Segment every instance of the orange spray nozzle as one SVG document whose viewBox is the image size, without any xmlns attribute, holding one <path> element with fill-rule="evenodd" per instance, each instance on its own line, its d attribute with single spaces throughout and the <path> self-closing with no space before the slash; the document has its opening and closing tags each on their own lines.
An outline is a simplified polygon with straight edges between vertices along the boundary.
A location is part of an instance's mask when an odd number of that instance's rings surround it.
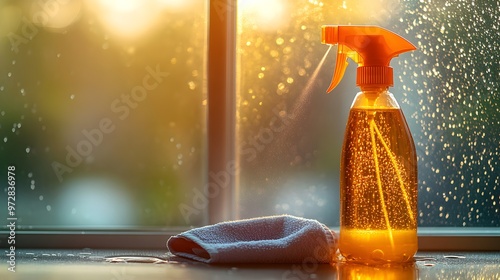
<svg viewBox="0 0 500 280">
<path fill-rule="evenodd" d="M 388 87 L 393 85 L 393 73 L 392 69 L 389 65 L 392 58 L 397 56 L 402 53 L 416 49 L 416 47 L 408 41 L 400 36 L 390 31 L 377 26 L 348 26 L 326 25 L 322 27 L 322 43 L 333 45 L 338 44 L 338 52 L 336 66 L 331 83 L 327 91 L 329 92 L 338 85 L 344 74 L 348 64 L 347 58 L 350 58 L 358 64 L 356 84 L 361 87 Z"/>
</svg>

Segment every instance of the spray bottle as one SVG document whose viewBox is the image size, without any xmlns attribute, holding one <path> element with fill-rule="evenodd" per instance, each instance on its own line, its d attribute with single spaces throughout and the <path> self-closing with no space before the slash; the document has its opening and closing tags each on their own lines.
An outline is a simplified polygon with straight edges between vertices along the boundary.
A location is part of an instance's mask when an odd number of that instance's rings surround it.
<svg viewBox="0 0 500 280">
<path fill-rule="evenodd" d="M 342 78 L 347 67 L 347 57 L 358 63 L 356 84 L 362 89 L 356 96 L 350 110 L 343 143 L 341 163 L 341 209 L 339 250 L 346 260 L 367 263 L 394 262 L 410 262 L 417 250 L 417 163 L 415 146 L 403 113 L 393 95 L 388 90 L 393 84 L 393 69 L 389 66 L 391 59 L 404 52 L 415 50 L 415 46 L 403 38 L 385 29 L 374 26 L 330 26 L 322 26 L 322 44 L 338 45 L 336 66 L 331 84 L 327 92 L 336 87 Z"/>
</svg>

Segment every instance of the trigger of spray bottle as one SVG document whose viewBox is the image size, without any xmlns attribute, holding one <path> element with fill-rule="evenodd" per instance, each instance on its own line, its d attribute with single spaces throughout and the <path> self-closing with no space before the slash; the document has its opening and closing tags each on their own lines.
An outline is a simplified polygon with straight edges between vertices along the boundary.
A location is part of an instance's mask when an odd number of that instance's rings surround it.
<svg viewBox="0 0 500 280">
<path fill-rule="evenodd" d="M 338 45 L 336 65 L 331 83 L 327 91 L 328 93 L 339 84 L 346 70 L 349 57 L 358 64 L 356 82 L 361 89 L 351 107 L 342 149 L 340 190 L 341 200 L 340 234 L 339 247 L 341 253 L 346 259 L 367 263 L 390 262 L 405 262 L 411 260 L 417 249 L 417 163 L 415 146 L 405 119 L 394 97 L 387 89 L 393 85 L 393 70 L 390 66 L 391 59 L 405 52 L 415 50 L 415 46 L 395 33 L 376 26 L 344 26 L 328 25 L 322 27 L 322 40 L 323 44 Z"/>
<path fill-rule="evenodd" d="M 417 48 L 405 39 L 394 33 L 385 29 L 375 26 L 346 26 L 326 25 L 322 27 L 322 44 L 338 45 L 338 51 L 336 65 L 332 80 L 327 92 L 329 92 L 337 86 L 342 78 L 348 65 L 347 59 L 350 58 L 358 64 L 357 85 L 361 87 L 368 86 L 386 86 L 388 87 L 393 85 L 393 73 L 390 64 L 391 59 L 405 52 L 414 50 Z"/>
</svg>

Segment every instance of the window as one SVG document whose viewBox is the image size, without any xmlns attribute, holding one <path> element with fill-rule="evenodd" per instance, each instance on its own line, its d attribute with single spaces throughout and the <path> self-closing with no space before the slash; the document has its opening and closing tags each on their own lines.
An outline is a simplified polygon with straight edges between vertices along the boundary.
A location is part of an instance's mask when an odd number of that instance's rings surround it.
<svg viewBox="0 0 500 280">
<path fill-rule="evenodd" d="M 368 24 L 379 25 L 400 34 L 415 44 L 419 49 L 392 59 L 396 85 L 391 89 L 403 110 L 416 143 L 419 165 L 419 226 L 423 234 L 448 236 L 457 233 L 446 229 L 436 232 L 435 227 L 469 229 L 461 235 L 499 235 L 500 218 L 500 140 L 499 11 L 497 2 L 441 1 L 356 1 L 268 0 L 210 1 L 210 14 L 206 1 L 72 1 L 50 0 L 46 1 L 8 1 L 2 4 L 0 20 L 1 47 L 0 90 L 0 155 L 2 159 L 1 187 L 8 194 L 7 166 L 16 167 L 16 213 L 20 230 L 141 230 L 195 226 L 230 218 L 242 218 L 285 213 L 317 219 L 336 228 L 339 222 L 339 179 L 340 153 L 348 111 L 355 93 L 355 64 L 351 63 L 341 84 L 330 95 L 324 93 L 331 79 L 336 49 L 321 45 L 320 28 L 322 24 Z M 0 218 L 7 219 L 6 207 L 1 207 Z"/>
<path fill-rule="evenodd" d="M 1 5 L 0 129 L 1 133 L 0 155 L 3 173 L 1 177 L 2 193 L 7 194 L 7 166 L 15 166 L 16 194 L 16 212 L 19 230 L 126 229 L 173 226 L 184 226 L 188 223 L 179 213 L 178 205 L 191 199 L 188 195 L 199 190 L 205 185 L 206 153 L 206 70 L 207 12 L 205 1 L 192 0 L 174 1 L 3 1 Z M 202 216 L 190 219 L 190 225 L 200 225 L 204 221 Z M 1 207 L 0 216 L 4 221 L 7 216 L 6 207 Z"/>
</svg>

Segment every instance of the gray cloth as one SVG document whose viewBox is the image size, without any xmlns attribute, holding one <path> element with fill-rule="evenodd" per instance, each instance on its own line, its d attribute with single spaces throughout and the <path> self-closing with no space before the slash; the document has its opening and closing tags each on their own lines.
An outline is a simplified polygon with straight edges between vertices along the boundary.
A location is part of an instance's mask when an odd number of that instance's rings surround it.
<svg viewBox="0 0 500 280">
<path fill-rule="evenodd" d="M 332 263 L 337 250 L 337 235 L 323 224 L 315 220 L 307 219 L 286 215 L 282 215 L 225 222 L 193 229 L 171 237 L 167 242 L 167 246 L 171 253 L 178 256 L 207 263 L 301 263 L 305 262 Z"/>
</svg>

